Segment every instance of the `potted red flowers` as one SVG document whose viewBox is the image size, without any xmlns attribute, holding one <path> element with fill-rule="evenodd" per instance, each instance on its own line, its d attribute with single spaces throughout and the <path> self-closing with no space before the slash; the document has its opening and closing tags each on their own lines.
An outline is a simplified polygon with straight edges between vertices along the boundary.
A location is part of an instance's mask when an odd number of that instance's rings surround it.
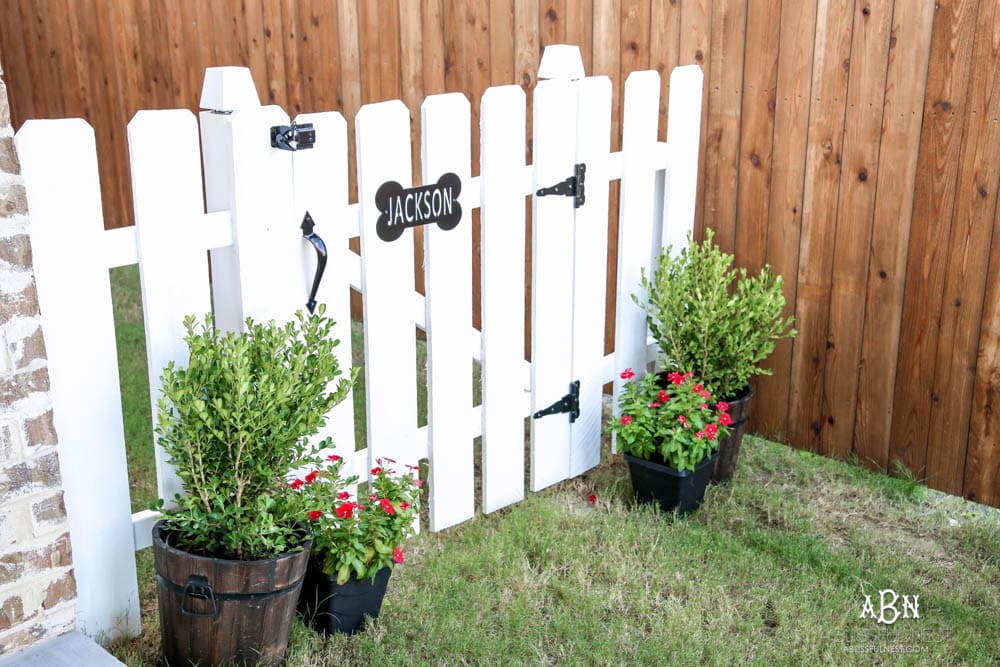
<svg viewBox="0 0 1000 667">
<path fill-rule="evenodd" d="M 710 392 L 689 373 L 674 372 L 658 375 L 648 374 L 637 380 L 631 368 L 621 372 L 621 378 L 628 381 L 623 387 L 619 400 L 619 417 L 609 425 L 617 435 L 617 444 L 628 465 L 636 498 L 641 501 L 658 503 L 664 511 L 678 510 L 683 515 L 700 506 L 716 459 L 719 441 L 728 435 L 731 419 L 726 402 L 714 400 Z"/>
<path fill-rule="evenodd" d="M 330 455 L 323 464 L 291 482 L 288 499 L 298 517 L 309 524 L 313 531 L 313 548 L 299 600 L 298 611 L 312 627 L 326 634 L 339 632 L 351 634 L 363 629 L 364 617 L 378 618 L 393 566 L 404 562 L 403 541 L 414 533 L 414 526 L 418 516 L 418 496 L 422 482 L 415 477 L 416 466 L 406 466 L 407 472 L 398 473 L 387 466 L 397 463 L 389 458 L 377 459 L 377 467 L 373 468 L 367 492 L 348 490 L 357 488 L 357 477 L 342 479 L 340 475 L 343 461 L 338 455 Z"/>
</svg>

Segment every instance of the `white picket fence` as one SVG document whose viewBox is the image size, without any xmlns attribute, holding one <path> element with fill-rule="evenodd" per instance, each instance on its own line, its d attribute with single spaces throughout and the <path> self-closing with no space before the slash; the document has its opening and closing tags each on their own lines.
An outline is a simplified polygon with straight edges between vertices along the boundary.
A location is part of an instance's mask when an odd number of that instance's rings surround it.
<svg viewBox="0 0 1000 667">
<path fill-rule="evenodd" d="M 414 290 L 413 233 L 387 243 L 375 236 L 375 191 L 386 180 L 411 185 L 410 115 L 400 100 L 363 106 L 356 117 L 358 203 L 348 202 L 348 125 L 338 112 L 304 114 L 295 121 L 315 125 L 316 147 L 291 153 L 270 147 L 269 127 L 290 124 L 282 108 L 258 104 L 247 69 L 214 67 L 207 72 L 200 123 L 186 110 L 140 111 L 127 126 L 136 227 L 104 231 L 93 128 L 81 120 L 32 120 L 15 137 L 27 191 L 37 285 L 43 320 L 78 591 L 78 626 L 92 636 L 107 638 L 140 631 L 134 551 L 150 546 L 155 512 L 131 513 L 108 269 L 138 263 L 141 277 L 151 394 L 155 406 L 160 371 L 169 360 L 186 363 L 182 317 L 214 309 L 217 324 L 236 331 L 244 318 L 286 320 L 306 303 L 316 259 L 298 227 L 308 209 L 330 253 L 318 299 L 337 322 L 341 367 L 351 366 L 349 289 L 361 290 L 364 306 L 367 448 L 355 453 L 353 403 L 348 399 L 331 412 L 326 430 L 353 472 L 365 479 L 376 457 L 389 456 L 407 464 L 429 458 L 430 529 L 439 530 L 474 517 L 474 437 L 482 436 L 482 511 L 491 512 L 524 498 L 524 418 L 562 398 L 573 379 L 581 382 L 579 420 L 560 414 L 532 420 L 530 489 L 537 490 L 582 472 L 600 463 L 601 387 L 625 367 L 642 368 L 651 356 L 644 315 L 628 298 L 660 244 L 682 245 L 694 218 L 702 74 L 695 65 L 671 73 L 668 142 L 657 142 L 660 82 L 656 71 L 632 72 L 624 87 L 622 151 L 611 153 L 611 81 L 605 77 L 542 79 L 533 91 L 534 165 L 525 165 L 525 94 L 519 85 L 492 87 L 482 97 L 480 177 L 471 178 L 470 103 L 461 93 L 429 96 L 421 106 L 421 177 L 425 184 L 450 171 L 460 176 L 463 221 L 451 231 L 424 227 L 426 299 Z M 586 204 L 574 209 L 571 196 L 532 197 L 532 364 L 523 360 L 525 198 L 572 175 L 576 163 L 586 163 Z M 621 179 L 616 346 L 614 354 L 604 355 L 608 190 L 613 179 Z M 472 328 L 471 210 L 481 210 L 482 331 Z M 427 331 L 428 426 L 417 428 L 415 326 Z M 160 497 L 171 498 L 181 489 L 161 451 L 155 453 Z M 482 406 L 472 407 L 472 359 L 482 362 Z M 361 256 L 350 251 L 348 240 L 360 235 Z"/>
</svg>

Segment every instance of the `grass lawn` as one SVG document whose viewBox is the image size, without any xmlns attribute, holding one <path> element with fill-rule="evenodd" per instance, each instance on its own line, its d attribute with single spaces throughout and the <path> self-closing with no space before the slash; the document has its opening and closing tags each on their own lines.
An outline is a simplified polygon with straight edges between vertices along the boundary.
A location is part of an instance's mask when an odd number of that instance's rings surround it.
<svg viewBox="0 0 1000 667">
<path fill-rule="evenodd" d="M 995 511 L 929 490 L 909 479 L 890 477 L 758 439 L 747 437 L 734 483 L 709 489 L 704 507 L 684 520 L 633 503 L 627 473 L 621 459 L 605 450 L 602 465 L 588 474 L 528 497 L 524 502 L 435 535 L 426 531 L 406 545 L 407 562 L 394 571 L 380 619 L 359 636 L 323 639 L 295 621 L 287 665 L 476 664 L 960 664 L 1000 664 L 1000 519 Z M 155 665 L 159 642 L 150 550 L 138 554 L 144 635 L 110 647 L 128 665 Z M 865 593 L 873 597 L 877 614 L 879 589 L 919 596 L 919 619 L 901 619 L 889 627 L 860 617 Z M 145 477 L 133 487 L 133 498 L 149 490 L 150 468 L 130 449 L 130 465 Z M 896 653 L 856 653 L 873 645 Z M 139 402 L 139 391 L 128 391 L 125 405 Z M 123 368 L 123 383 L 133 376 Z"/>
</svg>

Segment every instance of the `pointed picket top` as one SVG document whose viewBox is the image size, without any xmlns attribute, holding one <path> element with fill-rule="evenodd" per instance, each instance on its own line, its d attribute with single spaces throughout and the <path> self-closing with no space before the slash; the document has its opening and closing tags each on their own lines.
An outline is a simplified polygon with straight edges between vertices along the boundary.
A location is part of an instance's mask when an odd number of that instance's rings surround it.
<svg viewBox="0 0 1000 667">
<path fill-rule="evenodd" d="M 248 67 L 226 66 L 206 68 L 200 100 L 200 108 L 220 112 L 230 112 L 250 108 L 261 107 L 259 98 Z"/>
<path fill-rule="evenodd" d="M 579 47 L 575 45 L 559 44 L 553 44 L 545 47 L 538 70 L 538 79 L 547 79 L 578 80 L 586 76 Z"/>
</svg>

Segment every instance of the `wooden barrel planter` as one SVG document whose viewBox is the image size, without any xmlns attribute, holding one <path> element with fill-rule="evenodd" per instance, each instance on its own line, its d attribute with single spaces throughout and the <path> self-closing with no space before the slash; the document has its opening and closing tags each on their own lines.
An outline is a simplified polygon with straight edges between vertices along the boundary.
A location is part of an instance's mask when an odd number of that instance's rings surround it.
<svg viewBox="0 0 1000 667">
<path fill-rule="evenodd" d="M 729 435 L 720 440 L 718 454 L 719 454 L 712 478 L 713 483 L 726 483 L 732 479 L 738 460 L 740 449 L 751 407 L 754 391 L 752 385 L 747 385 L 732 398 L 728 399 L 729 411 L 732 421 L 729 427 Z"/>
<path fill-rule="evenodd" d="M 169 665 L 201 664 L 282 665 L 291 625 L 310 553 L 311 538 L 307 539 L 302 550 L 265 560 L 239 561 L 193 555 L 171 545 L 171 534 L 158 522 L 152 531 L 163 659 Z"/>
</svg>

